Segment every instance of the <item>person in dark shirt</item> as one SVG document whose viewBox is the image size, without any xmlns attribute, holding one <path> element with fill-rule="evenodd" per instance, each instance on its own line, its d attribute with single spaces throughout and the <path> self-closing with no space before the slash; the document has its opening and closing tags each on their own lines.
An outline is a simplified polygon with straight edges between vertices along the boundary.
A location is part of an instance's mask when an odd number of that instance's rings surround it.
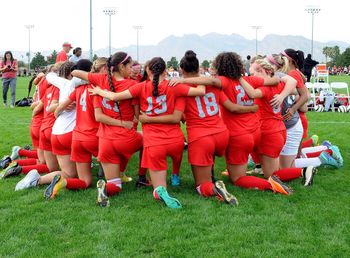
<svg viewBox="0 0 350 258">
<path fill-rule="evenodd" d="M 306 59 L 304 61 L 303 72 L 307 78 L 307 82 L 310 82 L 313 66 L 314 68 L 318 63 L 317 61 L 313 60 L 311 54 L 308 54 Z"/>
</svg>

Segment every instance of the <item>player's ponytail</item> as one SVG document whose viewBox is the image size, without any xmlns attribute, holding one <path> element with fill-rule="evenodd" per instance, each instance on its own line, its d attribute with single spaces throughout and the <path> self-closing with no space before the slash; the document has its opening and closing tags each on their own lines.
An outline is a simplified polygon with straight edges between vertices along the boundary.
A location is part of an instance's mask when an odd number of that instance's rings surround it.
<svg viewBox="0 0 350 258">
<path fill-rule="evenodd" d="M 304 60 L 304 52 L 300 50 L 289 49 L 285 49 L 285 50 L 281 52 L 281 54 L 289 59 L 296 67 L 296 68 L 301 69 L 303 68 Z"/>
<path fill-rule="evenodd" d="M 160 57 L 156 57 L 151 60 L 150 61 L 148 66 L 153 76 L 153 81 L 152 79 L 153 86 L 154 88 L 152 93 L 154 97 L 158 96 L 159 94 L 158 88 L 159 82 L 159 78 L 161 74 L 165 71 L 166 67 L 165 61 Z"/>
</svg>

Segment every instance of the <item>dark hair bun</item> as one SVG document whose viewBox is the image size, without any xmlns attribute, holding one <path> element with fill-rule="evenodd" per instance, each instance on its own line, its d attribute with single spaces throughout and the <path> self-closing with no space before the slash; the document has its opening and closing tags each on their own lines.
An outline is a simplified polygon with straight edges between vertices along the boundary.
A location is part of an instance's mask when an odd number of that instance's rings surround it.
<svg viewBox="0 0 350 258">
<path fill-rule="evenodd" d="M 195 61 L 197 57 L 195 52 L 191 50 L 187 50 L 189 51 L 186 51 L 185 56 L 185 58 L 189 61 Z"/>
<path fill-rule="evenodd" d="M 199 68 L 199 62 L 197 58 L 197 56 L 195 52 L 191 50 L 187 50 L 189 51 L 186 51 L 184 57 L 181 59 L 180 64 L 181 69 L 182 69 L 186 72 L 191 73 L 198 72 Z"/>
</svg>

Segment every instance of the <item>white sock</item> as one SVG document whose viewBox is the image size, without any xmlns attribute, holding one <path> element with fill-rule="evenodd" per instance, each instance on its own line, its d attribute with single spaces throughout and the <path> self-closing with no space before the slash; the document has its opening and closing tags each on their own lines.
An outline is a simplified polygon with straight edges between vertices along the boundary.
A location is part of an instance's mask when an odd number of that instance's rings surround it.
<svg viewBox="0 0 350 258">
<path fill-rule="evenodd" d="M 305 154 L 312 153 L 326 150 L 329 149 L 325 146 L 321 146 L 323 145 L 319 146 L 311 147 L 303 148 L 301 151 L 303 156 L 306 157 L 308 156 Z"/>
<path fill-rule="evenodd" d="M 303 158 L 295 159 L 294 163 L 296 168 L 302 168 L 310 166 L 317 167 L 321 165 L 322 164 L 321 160 L 317 157 L 315 158 Z"/>
<path fill-rule="evenodd" d="M 110 183 L 115 185 L 121 189 L 122 189 L 122 183 L 121 178 L 115 178 L 113 179 L 107 180 L 107 183 Z"/>
</svg>

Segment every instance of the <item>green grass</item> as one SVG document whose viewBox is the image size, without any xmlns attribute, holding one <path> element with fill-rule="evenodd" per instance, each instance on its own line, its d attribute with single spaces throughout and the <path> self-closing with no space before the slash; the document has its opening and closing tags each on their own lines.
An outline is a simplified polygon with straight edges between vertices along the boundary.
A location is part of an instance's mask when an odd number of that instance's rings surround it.
<svg viewBox="0 0 350 258">
<path fill-rule="evenodd" d="M 152 188 L 136 190 L 133 182 L 125 185 L 121 194 L 112 198 L 110 208 L 103 209 L 95 206 L 95 188 L 77 192 L 63 190 L 55 200 L 47 202 L 43 199 L 44 187 L 14 193 L 14 187 L 20 178 L 12 178 L 0 181 L 0 257 L 7 257 L 189 257 L 347 257 L 350 252 L 350 222 L 349 189 L 350 177 L 348 160 L 350 156 L 349 137 L 350 114 L 309 112 L 308 115 L 310 123 L 309 134 L 319 134 L 321 140 L 327 139 L 339 145 L 345 160 L 345 166 L 338 170 L 321 168 L 311 188 L 303 188 L 299 179 L 289 184 L 296 190 L 292 196 L 284 196 L 267 192 L 240 189 L 232 185 L 225 179 L 228 189 L 238 197 L 241 205 L 236 209 L 212 199 L 201 198 L 194 190 L 191 172 L 185 156 L 181 172 L 182 186 L 178 188 L 169 187 L 170 192 L 176 196 L 183 204 L 183 209 L 174 211 L 166 208 L 152 199 Z M 0 155 L 9 154 L 12 145 L 23 145 L 30 142 L 28 125 L 30 120 L 30 112 L 28 108 L 6 109 L 0 106 L 0 128 L 1 134 Z M 134 156 L 129 163 L 128 174 L 135 178 L 138 158 Z M 24 96 L 26 92 L 26 80 L 19 78 L 18 83 L 18 96 Z M 218 159 L 216 168 L 217 172 L 225 168 L 223 159 Z"/>
</svg>

